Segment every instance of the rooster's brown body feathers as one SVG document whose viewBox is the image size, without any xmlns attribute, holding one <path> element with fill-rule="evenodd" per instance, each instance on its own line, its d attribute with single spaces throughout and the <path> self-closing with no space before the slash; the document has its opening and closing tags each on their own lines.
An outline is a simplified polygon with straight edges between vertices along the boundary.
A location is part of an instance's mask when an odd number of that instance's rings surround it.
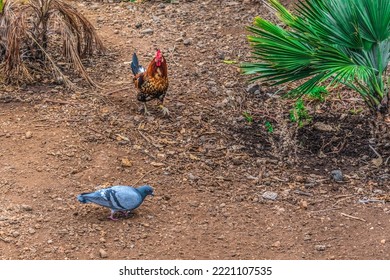
<svg viewBox="0 0 390 280">
<path fill-rule="evenodd" d="M 158 99 L 161 103 L 161 107 L 169 85 L 168 78 L 167 68 L 167 64 L 164 58 L 158 49 L 156 56 L 149 64 L 146 70 L 138 63 L 138 58 L 134 52 L 133 59 L 131 65 L 132 70 L 134 75 L 133 81 L 136 88 L 138 89 L 137 100 L 142 102 L 146 102 L 154 99 Z"/>
</svg>

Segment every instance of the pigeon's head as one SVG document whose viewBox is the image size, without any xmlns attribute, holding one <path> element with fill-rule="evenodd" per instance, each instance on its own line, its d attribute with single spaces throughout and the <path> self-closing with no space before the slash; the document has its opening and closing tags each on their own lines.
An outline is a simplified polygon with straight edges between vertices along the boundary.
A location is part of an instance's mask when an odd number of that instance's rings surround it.
<svg viewBox="0 0 390 280">
<path fill-rule="evenodd" d="M 141 194 L 144 198 L 145 197 L 148 195 L 154 196 L 153 188 L 151 186 L 145 185 L 143 186 L 141 186 L 136 189 L 141 193 Z"/>
</svg>

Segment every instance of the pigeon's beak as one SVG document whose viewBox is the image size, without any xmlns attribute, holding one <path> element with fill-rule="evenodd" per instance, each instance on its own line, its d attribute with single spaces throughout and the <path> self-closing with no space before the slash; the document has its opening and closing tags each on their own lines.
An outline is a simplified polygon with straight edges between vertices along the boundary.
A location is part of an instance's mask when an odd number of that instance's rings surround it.
<svg viewBox="0 0 390 280">
<path fill-rule="evenodd" d="M 154 197 L 154 193 L 152 192 L 150 195 Z"/>
</svg>

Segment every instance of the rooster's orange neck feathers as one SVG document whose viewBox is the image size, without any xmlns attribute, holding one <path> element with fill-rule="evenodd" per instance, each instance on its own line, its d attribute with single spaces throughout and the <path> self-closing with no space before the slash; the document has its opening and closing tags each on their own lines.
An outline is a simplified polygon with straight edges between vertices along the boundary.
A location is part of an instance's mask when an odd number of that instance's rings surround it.
<svg viewBox="0 0 390 280">
<path fill-rule="evenodd" d="M 157 73 L 163 78 L 166 78 L 167 76 L 167 64 L 164 57 L 159 49 L 157 52 L 155 58 L 153 58 L 146 71 L 146 74 L 149 76 L 155 76 L 156 72 Z M 156 62 L 156 59 L 162 60 L 160 66 L 157 66 Z"/>
</svg>

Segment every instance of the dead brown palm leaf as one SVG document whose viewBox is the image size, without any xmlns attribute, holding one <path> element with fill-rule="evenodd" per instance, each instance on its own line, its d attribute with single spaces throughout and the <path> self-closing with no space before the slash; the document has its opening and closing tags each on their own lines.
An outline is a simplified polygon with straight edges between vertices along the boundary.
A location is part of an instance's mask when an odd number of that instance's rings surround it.
<svg viewBox="0 0 390 280">
<path fill-rule="evenodd" d="M 0 61 L 6 81 L 31 81 L 33 76 L 30 72 L 40 67 L 32 66 L 38 63 L 47 70 L 52 72 L 56 80 L 62 82 L 68 87 L 72 87 L 73 85 L 58 66 L 58 62 L 67 62 L 75 72 L 79 74 L 90 86 L 97 86 L 95 82 L 90 78 L 82 62 L 82 58 L 88 57 L 96 53 L 104 53 L 105 49 L 92 24 L 71 5 L 62 0 L 35 0 L 15 1 L 5 0 L 3 10 L 0 14 Z M 58 53 L 56 46 L 62 40 L 62 53 Z"/>
<path fill-rule="evenodd" d="M 25 18 L 24 14 L 15 12 L 15 6 L 13 1 L 4 1 L 3 9 L 0 15 L 0 49 L 2 58 L 1 67 L 4 71 L 4 75 L 1 77 L 3 81 L 8 82 L 18 81 L 20 79 L 32 81 L 32 78 L 27 67 L 22 59 L 22 47 L 24 38 L 26 31 Z"/>
</svg>

